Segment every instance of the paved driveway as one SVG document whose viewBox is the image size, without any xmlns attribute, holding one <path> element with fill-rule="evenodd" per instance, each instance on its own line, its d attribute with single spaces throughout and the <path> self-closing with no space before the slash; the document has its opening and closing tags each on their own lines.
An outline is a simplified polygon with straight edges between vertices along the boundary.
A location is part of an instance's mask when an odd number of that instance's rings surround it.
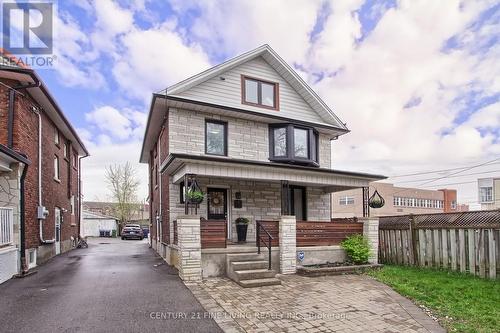
<svg viewBox="0 0 500 333">
<path fill-rule="evenodd" d="M 176 272 L 165 264 L 148 246 L 147 241 L 122 241 L 118 239 L 96 239 L 91 241 L 89 249 L 78 249 L 55 258 L 38 269 L 38 273 L 23 279 L 14 279 L 0 285 L 0 332 L 181 332 L 221 332 L 216 323 L 206 316 L 203 308 L 179 279 Z"/>
<path fill-rule="evenodd" d="M 209 279 L 199 283 L 188 284 L 189 287 L 204 306 L 208 312 L 212 313 L 223 329 L 227 332 L 396 332 L 446 332 L 442 328 L 415 305 L 386 286 L 365 276 L 347 275 L 312 278 L 297 276 L 282 276 L 283 285 L 245 289 L 230 280 L 223 278 Z"/>
</svg>

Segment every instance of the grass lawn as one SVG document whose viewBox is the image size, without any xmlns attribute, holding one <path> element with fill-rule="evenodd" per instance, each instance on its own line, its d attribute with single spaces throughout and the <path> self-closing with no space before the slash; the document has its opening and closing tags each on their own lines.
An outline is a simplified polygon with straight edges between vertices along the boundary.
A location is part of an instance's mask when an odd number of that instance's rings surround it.
<svg viewBox="0 0 500 333">
<path fill-rule="evenodd" d="M 368 274 L 391 287 L 399 293 L 411 299 L 416 303 L 426 306 L 440 319 L 440 323 L 449 331 L 454 332 L 500 332 L 500 281 L 482 279 L 464 274 L 431 269 L 397 266 L 386 266 L 378 271 L 373 271 Z"/>
</svg>

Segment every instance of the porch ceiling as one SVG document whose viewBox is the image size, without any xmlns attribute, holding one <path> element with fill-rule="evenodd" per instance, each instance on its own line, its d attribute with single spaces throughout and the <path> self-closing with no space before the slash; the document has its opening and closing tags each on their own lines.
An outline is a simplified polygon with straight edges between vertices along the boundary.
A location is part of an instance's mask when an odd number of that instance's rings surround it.
<svg viewBox="0 0 500 333">
<path fill-rule="evenodd" d="M 199 176 L 204 176 L 225 178 L 246 180 L 279 182 L 285 180 L 293 184 L 320 187 L 329 192 L 343 191 L 343 190 L 368 186 L 370 182 L 387 178 L 383 176 L 334 170 L 322 168 L 318 168 L 258 161 L 237 159 L 199 155 L 177 154 L 170 154 L 161 167 L 162 172 L 172 176 L 174 184 L 180 182 L 186 174 L 195 174 Z"/>
</svg>

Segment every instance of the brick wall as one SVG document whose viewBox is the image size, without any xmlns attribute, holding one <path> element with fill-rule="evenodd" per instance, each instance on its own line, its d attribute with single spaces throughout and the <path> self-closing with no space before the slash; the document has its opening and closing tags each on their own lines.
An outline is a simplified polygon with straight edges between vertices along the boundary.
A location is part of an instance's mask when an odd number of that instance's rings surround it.
<svg viewBox="0 0 500 333">
<path fill-rule="evenodd" d="M 61 227 L 61 243 L 68 244 L 70 237 L 78 234 L 79 227 L 78 196 L 78 170 L 71 165 L 71 153 L 67 161 L 64 157 L 63 150 L 64 144 L 67 140 L 60 131 L 60 146 L 56 146 L 54 142 L 55 125 L 43 111 L 42 113 L 42 204 L 49 210 L 49 215 L 44 223 L 43 231 L 45 239 L 53 239 L 55 235 L 55 206 L 67 211 L 62 213 L 63 221 Z M 26 221 L 26 249 L 42 247 L 39 237 L 39 227 L 37 217 L 38 195 L 38 116 L 32 110 L 32 106 L 37 106 L 35 102 L 29 98 L 29 94 L 23 91 L 24 96 L 17 94 L 16 98 L 14 116 L 13 148 L 17 151 L 25 154 L 32 163 L 29 167 L 25 182 L 25 195 L 26 203 L 25 207 Z M 0 85 L 0 143 L 7 145 L 6 126 L 7 122 L 8 98 L 8 89 Z M 37 262 L 41 263 L 51 257 L 54 253 L 54 245 L 43 245 L 44 249 L 38 253 L 45 253 L 43 257 L 37 258 Z M 60 161 L 60 182 L 54 181 L 54 158 L 57 154 Z M 71 195 L 75 195 L 75 216 L 71 215 Z M 12 86 L 18 84 L 2 80 L 2 82 Z M 66 247 L 62 246 L 63 252 Z"/>
</svg>

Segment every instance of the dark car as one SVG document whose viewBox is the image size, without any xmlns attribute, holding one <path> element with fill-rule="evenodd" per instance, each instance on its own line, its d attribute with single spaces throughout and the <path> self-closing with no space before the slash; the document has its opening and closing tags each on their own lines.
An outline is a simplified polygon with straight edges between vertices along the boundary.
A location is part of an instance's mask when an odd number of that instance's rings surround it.
<svg viewBox="0 0 500 333">
<path fill-rule="evenodd" d="M 142 240 L 144 238 L 144 234 L 142 229 L 140 225 L 136 224 L 127 224 L 122 230 L 121 234 L 121 238 L 122 240 L 129 239 L 138 239 Z"/>
</svg>

